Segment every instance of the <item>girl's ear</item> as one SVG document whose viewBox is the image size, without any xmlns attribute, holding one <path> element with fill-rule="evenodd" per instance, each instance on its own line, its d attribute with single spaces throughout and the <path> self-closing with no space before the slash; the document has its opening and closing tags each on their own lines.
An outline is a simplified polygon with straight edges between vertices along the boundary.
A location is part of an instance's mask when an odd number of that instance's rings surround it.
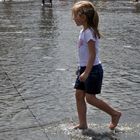
<svg viewBox="0 0 140 140">
<path fill-rule="evenodd" d="M 84 14 L 82 14 L 82 17 L 85 21 L 86 19 L 86 15 Z"/>
</svg>

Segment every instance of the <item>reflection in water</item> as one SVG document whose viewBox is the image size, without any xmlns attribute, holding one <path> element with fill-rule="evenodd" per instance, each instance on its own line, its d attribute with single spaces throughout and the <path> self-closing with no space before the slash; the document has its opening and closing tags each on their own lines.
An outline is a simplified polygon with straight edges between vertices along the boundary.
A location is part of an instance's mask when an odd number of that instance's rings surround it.
<svg viewBox="0 0 140 140">
<path fill-rule="evenodd" d="M 55 24 L 54 20 L 55 20 L 53 16 L 53 9 L 49 7 L 42 7 L 41 10 L 41 16 L 40 23 L 39 27 L 41 32 L 40 32 L 42 37 L 46 38 L 54 36 L 53 35 L 49 33 L 52 33 L 54 30 L 54 25 L 55 27 L 54 22 Z"/>
<path fill-rule="evenodd" d="M 4 13 L 8 16 L 6 17 L 10 17 L 12 13 L 12 5 L 10 1 L 2 3 L 4 4 Z"/>
<path fill-rule="evenodd" d="M 3 56 L 3 55 L 8 53 L 10 50 L 9 45 L 11 41 L 10 37 L 7 35 L 7 31 L 8 32 L 14 31 L 13 30 L 15 26 L 12 22 L 12 18 L 13 10 L 12 3 L 8 1 L 9 2 L 4 2 L 2 6 L 1 4 L 1 15 L 5 15 L 1 17 L 2 19 L 1 18 L 0 29 L 0 55 Z"/>
<path fill-rule="evenodd" d="M 59 32 L 57 29 L 57 18 L 54 12 L 52 7 L 48 6 L 42 7 L 41 8 L 40 15 L 39 28 L 38 35 L 40 39 L 40 46 L 44 49 L 43 53 L 45 56 L 44 55 L 45 59 L 47 54 L 50 56 L 48 57 L 53 57 L 51 53 L 53 48 L 54 49 L 57 45 L 57 41 Z"/>
<path fill-rule="evenodd" d="M 134 2 L 135 12 L 140 13 L 140 1 L 138 2 Z"/>
<path fill-rule="evenodd" d="M 63 6 L 64 6 L 68 4 L 68 2 L 67 4 L 68 0 L 59 0 L 62 7 Z"/>
</svg>

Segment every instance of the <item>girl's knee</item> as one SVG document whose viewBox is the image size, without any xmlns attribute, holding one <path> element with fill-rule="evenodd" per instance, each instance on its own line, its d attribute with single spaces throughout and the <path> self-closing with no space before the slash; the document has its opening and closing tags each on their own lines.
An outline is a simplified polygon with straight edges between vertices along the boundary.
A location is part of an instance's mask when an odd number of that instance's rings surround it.
<svg viewBox="0 0 140 140">
<path fill-rule="evenodd" d="M 84 91 L 78 90 L 76 90 L 75 96 L 77 100 L 81 100 L 85 98 L 85 94 Z"/>
<path fill-rule="evenodd" d="M 90 105 L 92 103 L 97 99 L 95 95 L 86 94 L 86 100 Z"/>
</svg>

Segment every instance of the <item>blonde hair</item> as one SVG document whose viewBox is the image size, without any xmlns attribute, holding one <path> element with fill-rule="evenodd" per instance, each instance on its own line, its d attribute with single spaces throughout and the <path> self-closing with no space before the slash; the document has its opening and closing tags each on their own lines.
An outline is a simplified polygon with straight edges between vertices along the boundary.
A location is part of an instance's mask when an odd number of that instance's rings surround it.
<svg viewBox="0 0 140 140">
<path fill-rule="evenodd" d="M 72 15 L 76 14 L 75 13 L 80 15 L 84 14 L 86 16 L 87 22 L 88 27 L 90 27 L 94 29 L 95 35 L 99 37 L 100 38 L 101 36 L 98 29 L 99 19 L 99 17 L 94 5 L 92 5 L 94 4 L 88 1 L 80 1 L 78 2 L 77 2 L 73 5 L 72 10 Z"/>
</svg>

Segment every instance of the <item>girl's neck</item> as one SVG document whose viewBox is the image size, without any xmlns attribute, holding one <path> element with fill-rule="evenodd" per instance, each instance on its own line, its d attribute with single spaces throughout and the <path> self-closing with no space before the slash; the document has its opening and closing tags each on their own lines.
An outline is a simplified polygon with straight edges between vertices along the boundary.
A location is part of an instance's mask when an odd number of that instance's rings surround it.
<svg viewBox="0 0 140 140">
<path fill-rule="evenodd" d="M 83 31 L 85 31 L 88 27 L 89 26 L 83 26 Z"/>
<path fill-rule="evenodd" d="M 86 22 L 84 25 L 83 23 L 83 30 L 86 30 L 88 27 Z"/>
</svg>

